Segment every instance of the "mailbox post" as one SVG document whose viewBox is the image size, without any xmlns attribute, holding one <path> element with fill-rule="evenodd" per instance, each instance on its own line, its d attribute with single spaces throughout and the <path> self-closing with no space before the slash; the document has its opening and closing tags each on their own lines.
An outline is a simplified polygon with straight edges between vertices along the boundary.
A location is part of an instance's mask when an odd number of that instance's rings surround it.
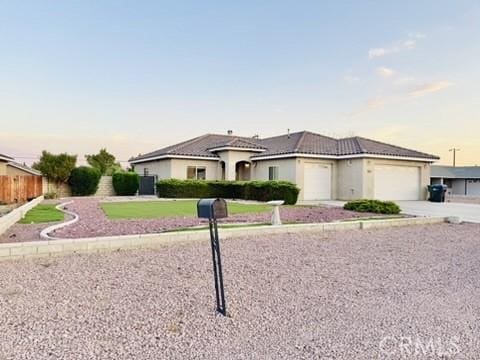
<svg viewBox="0 0 480 360">
<path fill-rule="evenodd" d="M 223 282 L 223 277 L 221 257 L 219 237 L 218 234 L 217 218 L 223 218 L 228 217 L 226 201 L 223 199 L 200 199 L 197 204 L 197 212 L 199 218 L 208 218 L 209 224 L 211 243 L 213 266 L 216 297 L 216 303 L 217 307 L 216 310 L 223 315 L 226 316 L 226 307 Z"/>
</svg>

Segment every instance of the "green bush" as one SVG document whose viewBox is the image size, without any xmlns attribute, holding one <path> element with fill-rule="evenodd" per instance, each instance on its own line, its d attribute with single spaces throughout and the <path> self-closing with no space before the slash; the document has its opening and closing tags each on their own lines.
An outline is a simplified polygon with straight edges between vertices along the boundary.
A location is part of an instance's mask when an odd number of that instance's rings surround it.
<svg viewBox="0 0 480 360">
<path fill-rule="evenodd" d="M 120 196 L 125 196 L 134 195 L 137 193 L 139 186 L 139 175 L 134 172 L 117 172 L 112 175 L 112 183 L 116 194 Z"/>
<path fill-rule="evenodd" d="M 214 181 L 192 180 L 183 180 L 169 179 L 157 181 L 157 193 L 159 197 L 172 198 L 195 198 L 216 197 L 234 199 L 240 199 L 261 201 L 284 200 L 286 204 L 295 204 L 298 198 L 299 190 L 293 183 L 282 181 Z"/>
<path fill-rule="evenodd" d="M 93 168 L 85 166 L 81 166 L 73 169 L 70 175 L 69 182 L 71 189 L 72 195 L 77 196 L 87 196 L 95 194 L 97 190 L 101 175 L 99 171 Z"/>
<path fill-rule="evenodd" d="M 401 211 L 400 207 L 395 203 L 390 201 L 384 201 L 363 199 L 361 200 L 356 200 L 348 202 L 344 205 L 344 209 L 349 210 L 360 212 L 367 212 L 385 214 L 399 214 Z"/>
</svg>

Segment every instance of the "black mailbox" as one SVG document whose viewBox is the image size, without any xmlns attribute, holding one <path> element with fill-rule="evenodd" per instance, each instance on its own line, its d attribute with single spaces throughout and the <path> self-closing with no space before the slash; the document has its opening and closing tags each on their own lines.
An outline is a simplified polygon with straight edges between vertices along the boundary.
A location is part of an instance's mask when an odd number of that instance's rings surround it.
<svg viewBox="0 0 480 360">
<path fill-rule="evenodd" d="M 227 207 L 226 201 L 223 199 L 217 198 L 215 199 L 202 199 L 198 201 L 197 205 L 197 209 L 198 217 L 200 218 L 215 219 L 224 218 L 228 216 Z"/>
</svg>

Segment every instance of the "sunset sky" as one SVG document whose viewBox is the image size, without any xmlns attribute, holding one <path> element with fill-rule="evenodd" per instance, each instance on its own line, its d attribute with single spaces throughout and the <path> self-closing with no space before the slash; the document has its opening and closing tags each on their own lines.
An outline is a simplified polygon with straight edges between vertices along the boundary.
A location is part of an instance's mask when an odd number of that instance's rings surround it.
<svg viewBox="0 0 480 360">
<path fill-rule="evenodd" d="M 307 130 L 338 137 L 359 135 L 442 156 L 441 163 L 451 164 L 451 147 L 461 148 L 456 160 L 459 165 L 480 165 L 480 3 L 475 1 L 180 1 L 17 1 L 0 1 L 0 152 L 31 164 L 44 148 L 53 152 L 67 152 L 83 156 L 105 147 L 121 160 L 205 133 L 226 133 L 229 128 L 239 135 L 264 137 L 292 131 Z"/>
</svg>

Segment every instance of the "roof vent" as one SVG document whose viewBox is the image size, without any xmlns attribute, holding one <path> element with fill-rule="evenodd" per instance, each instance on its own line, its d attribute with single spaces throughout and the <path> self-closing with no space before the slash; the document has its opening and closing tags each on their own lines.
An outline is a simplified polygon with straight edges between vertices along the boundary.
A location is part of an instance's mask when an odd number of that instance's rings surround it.
<svg viewBox="0 0 480 360">
<path fill-rule="evenodd" d="M 287 129 L 287 137 L 290 138 L 290 129 Z"/>
<path fill-rule="evenodd" d="M 256 134 L 251 138 L 255 139 L 259 139 L 259 135 L 257 134 Z"/>
<path fill-rule="evenodd" d="M 227 133 L 228 135 L 232 135 L 233 133 L 233 131 L 232 130 L 228 130 Z"/>
</svg>

